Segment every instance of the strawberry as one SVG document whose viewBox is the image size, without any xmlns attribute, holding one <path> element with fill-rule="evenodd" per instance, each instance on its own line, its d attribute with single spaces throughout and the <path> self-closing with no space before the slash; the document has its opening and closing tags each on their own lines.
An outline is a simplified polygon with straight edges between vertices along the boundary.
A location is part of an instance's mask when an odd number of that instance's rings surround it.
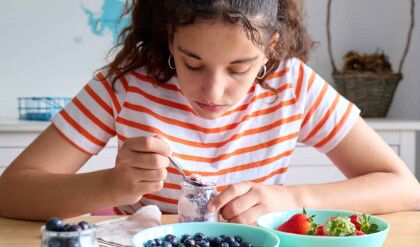
<svg viewBox="0 0 420 247">
<path fill-rule="evenodd" d="M 321 236 L 326 236 L 326 234 L 324 230 L 325 230 L 325 227 L 321 225 L 317 227 L 315 231 L 314 235 Z"/>
<path fill-rule="evenodd" d="M 285 222 L 283 224 L 276 228 L 276 230 L 291 233 L 300 234 L 304 234 L 304 235 L 308 234 L 308 232 L 312 230 L 313 226 L 313 219 L 312 221 L 313 216 L 309 217 L 306 215 L 306 211 L 304 210 L 303 209 L 303 213 L 299 213 L 294 215 L 291 217 Z"/>
<path fill-rule="evenodd" d="M 365 233 L 359 230 L 356 230 L 355 233 L 356 236 L 365 235 Z"/>
<path fill-rule="evenodd" d="M 358 231 L 359 229 L 360 231 L 361 225 L 358 221 L 358 215 L 356 214 L 354 214 L 348 217 L 350 218 L 352 224 L 353 223 Z"/>
</svg>

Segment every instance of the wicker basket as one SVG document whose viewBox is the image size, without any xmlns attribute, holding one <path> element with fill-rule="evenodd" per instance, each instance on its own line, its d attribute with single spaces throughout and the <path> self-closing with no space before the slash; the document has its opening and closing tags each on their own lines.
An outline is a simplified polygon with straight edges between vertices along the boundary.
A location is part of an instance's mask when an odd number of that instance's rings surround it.
<svg viewBox="0 0 420 247">
<path fill-rule="evenodd" d="M 338 92 L 358 106 L 361 110 L 361 115 L 364 117 L 384 117 L 386 116 L 394 95 L 394 93 L 399 83 L 402 78 L 402 74 L 386 74 L 382 75 L 369 72 L 363 73 L 341 73 L 333 74 L 336 88 Z"/>
<path fill-rule="evenodd" d="M 397 87 L 403 77 L 401 71 L 407 54 L 409 49 L 414 25 L 414 11 L 415 5 L 414 0 L 411 0 L 411 22 L 406 45 L 403 56 L 400 63 L 398 73 L 379 74 L 372 72 L 348 72 L 344 73 L 337 70 L 332 53 L 330 28 L 331 4 L 332 0 L 328 0 L 327 13 L 327 37 L 330 59 L 333 69 L 333 77 L 337 91 L 360 108 L 362 117 L 385 117 L 387 114 Z"/>
</svg>

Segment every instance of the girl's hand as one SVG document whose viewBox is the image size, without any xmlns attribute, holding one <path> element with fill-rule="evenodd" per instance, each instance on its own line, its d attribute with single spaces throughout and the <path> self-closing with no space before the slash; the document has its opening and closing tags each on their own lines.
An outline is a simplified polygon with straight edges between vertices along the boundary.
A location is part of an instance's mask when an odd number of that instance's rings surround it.
<svg viewBox="0 0 420 247">
<path fill-rule="evenodd" d="M 110 180 L 108 181 L 111 186 L 111 192 L 116 205 L 122 205 L 133 204 L 139 201 L 144 194 L 160 191 L 163 187 L 164 181 L 167 176 L 167 172 L 166 168 L 169 164 L 168 156 L 171 155 L 171 149 L 167 142 L 161 139 L 153 137 L 137 137 L 127 139 L 122 146 L 117 155 L 115 168 L 110 170 Z"/>
<path fill-rule="evenodd" d="M 291 191 L 289 191 L 287 187 L 276 185 L 267 185 L 249 182 L 243 182 L 230 186 L 211 201 L 208 207 L 209 211 L 213 212 L 219 209 L 223 218 L 232 223 L 249 224 L 255 224 L 257 218 L 261 215 L 270 212 L 287 209 L 295 209 L 300 207 L 297 204 Z"/>
</svg>

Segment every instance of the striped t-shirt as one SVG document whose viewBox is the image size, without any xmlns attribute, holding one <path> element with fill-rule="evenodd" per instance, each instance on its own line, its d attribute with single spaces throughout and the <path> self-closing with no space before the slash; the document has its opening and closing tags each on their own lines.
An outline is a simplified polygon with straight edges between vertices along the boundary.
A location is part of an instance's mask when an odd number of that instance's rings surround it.
<svg viewBox="0 0 420 247">
<path fill-rule="evenodd" d="M 276 72 L 267 78 L 267 83 L 276 90 L 277 94 L 255 83 L 244 97 L 221 116 L 213 120 L 205 119 L 195 114 L 184 96 L 175 77 L 163 84 L 157 84 L 147 75 L 145 68 L 140 68 L 128 74 L 119 77 L 113 90 L 103 71 L 97 74 L 98 80 L 92 79 L 52 121 L 55 126 L 67 140 L 85 152 L 91 154 L 97 154 L 106 144 L 109 139 L 117 135 L 119 148 L 127 137 L 162 135 L 168 139 L 173 149 L 173 155 L 188 173 L 199 174 L 217 182 L 219 192 L 233 183 L 248 181 L 267 184 L 283 184 L 290 159 L 298 142 L 315 147 L 321 152 L 326 153 L 339 143 L 349 131 L 358 117 L 361 110 L 340 95 L 318 75 L 301 61 L 295 58 L 282 62 Z M 173 168 L 168 166 L 168 176 L 161 191 L 143 196 L 139 203 L 114 208 L 117 213 L 131 214 L 144 205 L 155 204 L 164 212 L 176 213 L 180 189 L 181 175 Z"/>
</svg>

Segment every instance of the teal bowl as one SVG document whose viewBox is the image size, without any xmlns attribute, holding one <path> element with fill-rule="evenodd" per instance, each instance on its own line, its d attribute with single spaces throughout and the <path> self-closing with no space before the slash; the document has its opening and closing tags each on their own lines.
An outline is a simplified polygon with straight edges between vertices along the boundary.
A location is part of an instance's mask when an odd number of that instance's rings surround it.
<svg viewBox="0 0 420 247">
<path fill-rule="evenodd" d="M 244 241 L 251 243 L 253 246 L 264 247 L 280 247 L 280 240 L 275 234 L 270 231 L 263 228 L 244 225 L 240 224 L 205 222 L 194 222 L 190 223 L 181 223 L 158 226 L 146 229 L 135 234 L 132 240 L 133 247 L 144 247 L 144 243 L 149 240 L 157 238 L 162 238 L 168 234 L 175 235 L 179 240 L 183 234 L 188 234 L 192 235 L 199 232 L 204 234 L 204 235 L 213 237 L 223 235 L 240 235 Z"/>
<path fill-rule="evenodd" d="M 313 236 L 296 234 L 277 231 L 275 229 L 290 218 L 294 214 L 303 212 L 300 210 L 283 211 L 265 214 L 261 216 L 257 219 L 257 225 L 264 228 L 269 229 L 279 237 L 281 242 L 281 247 L 296 247 L 300 246 L 323 247 L 334 247 L 338 246 L 343 247 L 379 247 L 383 246 L 388 234 L 390 226 L 385 220 L 375 216 L 371 216 L 370 221 L 373 223 L 378 225 L 380 231 L 376 233 L 359 236 L 331 237 L 325 236 Z M 306 209 L 307 215 L 310 216 L 315 215 L 314 222 L 318 224 L 324 224 L 329 217 L 338 215 L 343 216 L 349 216 L 353 214 L 360 214 L 362 213 L 334 210 L 314 210 Z"/>
</svg>

